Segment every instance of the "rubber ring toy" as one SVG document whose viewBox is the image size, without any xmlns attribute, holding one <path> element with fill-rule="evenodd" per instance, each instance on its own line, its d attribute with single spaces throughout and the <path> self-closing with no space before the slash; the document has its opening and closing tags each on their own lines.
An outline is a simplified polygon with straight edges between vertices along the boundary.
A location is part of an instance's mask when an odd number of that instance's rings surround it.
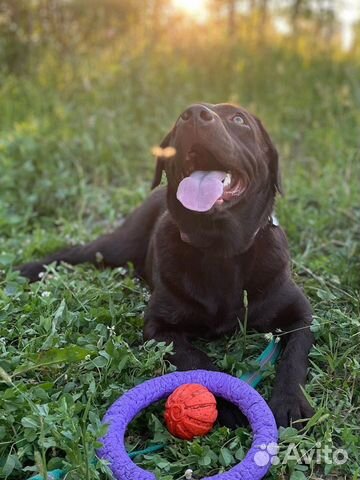
<svg viewBox="0 0 360 480">
<path fill-rule="evenodd" d="M 98 451 L 98 455 L 109 462 L 109 466 L 116 480 L 157 480 L 155 475 L 142 469 L 133 463 L 126 451 L 124 443 L 127 427 L 137 414 L 153 403 L 169 395 L 179 386 L 186 383 L 198 383 L 203 385 L 215 395 L 222 397 L 236 405 L 247 417 L 253 432 L 253 440 L 252 445 L 243 461 L 225 473 L 203 478 L 203 480 L 261 480 L 272 466 L 271 462 L 256 462 L 256 458 L 261 458 L 267 445 L 277 443 L 278 433 L 274 417 L 266 402 L 256 390 L 243 381 L 224 373 L 201 370 L 183 372 L 175 372 L 149 380 L 137 386 L 126 393 L 111 406 L 103 419 L 103 423 L 109 424 L 108 433 L 100 440 L 104 446 Z"/>
</svg>

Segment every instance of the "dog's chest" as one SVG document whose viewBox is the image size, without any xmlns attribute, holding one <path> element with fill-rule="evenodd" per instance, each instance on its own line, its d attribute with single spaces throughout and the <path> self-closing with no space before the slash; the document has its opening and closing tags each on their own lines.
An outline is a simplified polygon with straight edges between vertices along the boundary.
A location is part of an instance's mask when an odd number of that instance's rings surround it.
<svg viewBox="0 0 360 480">
<path fill-rule="evenodd" d="M 221 306 L 225 306 L 233 298 L 241 293 L 243 288 L 243 280 L 240 268 L 231 260 L 225 260 L 208 256 L 192 258 L 191 266 L 183 268 L 183 280 L 190 294 L 195 295 L 198 299 L 205 298 L 210 307 L 213 303 L 213 308 L 217 309 Z"/>
<path fill-rule="evenodd" d="M 241 267 L 232 260 L 225 260 L 217 258 L 204 256 L 195 256 L 189 264 L 184 264 L 181 270 L 181 281 L 184 293 L 184 302 L 187 311 L 188 329 L 198 335 L 206 337 L 216 336 L 233 331 L 242 320 L 244 311 L 243 302 L 243 273 Z"/>
<path fill-rule="evenodd" d="M 155 254 L 153 258 L 153 290 L 162 292 L 160 297 L 170 314 L 166 317 L 170 323 L 178 325 L 180 329 L 196 336 L 208 337 L 220 335 L 234 330 L 243 319 L 244 314 L 243 299 L 244 278 L 246 266 L 242 257 L 236 258 L 224 258 L 217 256 L 215 252 L 209 251 L 205 253 L 181 241 L 179 232 L 171 223 L 159 231 L 155 243 Z"/>
</svg>

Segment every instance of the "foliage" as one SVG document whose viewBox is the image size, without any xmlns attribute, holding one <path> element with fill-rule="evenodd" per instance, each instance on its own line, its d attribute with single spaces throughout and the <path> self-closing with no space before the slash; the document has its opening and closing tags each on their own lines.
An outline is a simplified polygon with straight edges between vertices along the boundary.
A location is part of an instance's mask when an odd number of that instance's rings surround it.
<svg viewBox="0 0 360 480">
<path fill-rule="evenodd" d="M 314 329 L 318 341 L 311 354 L 310 380 L 306 390 L 318 412 L 308 427 L 299 433 L 290 428 L 281 431 L 281 456 L 291 441 L 309 449 L 318 441 L 348 449 L 349 461 L 339 468 L 323 464 L 275 466 L 268 478 L 312 479 L 319 478 L 357 479 L 360 475 L 359 410 L 359 249 L 360 195 L 358 185 L 360 174 L 360 67 L 357 60 L 306 50 L 296 54 L 291 45 L 258 46 L 229 43 L 219 34 L 205 37 L 201 26 L 197 38 L 185 36 L 176 24 L 167 43 L 166 32 L 159 32 L 161 41 L 151 45 L 130 31 L 120 41 L 96 51 L 93 46 L 61 56 L 55 47 L 44 48 L 25 72 L 3 72 L 0 87 L 0 172 L 0 378 L 0 478 L 17 479 L 58 467 L 70 470 L 67 479 L 110 479 L 104 462 L 93 461 L 99 438 L 105 431 L 99 422 L 108 406 L 121 394 L 141 381 L 173 369 L 163 358 L 169 347 L 154 343 L 142 344 L 142 315 L 150 293 L 127 269 L 98 271 L 88 266 L 54 269 L 38 284 L 29 285 L 11 268 L 18 263 L 38 257 L 68 243 L 83 242 L 111 229 L 147 195 L 153 166 L 149 149 L 159 142 L 183 107 L 194 101 L 238 101 L 263 118 L 281 153 L 286 196 L 278 201 L 278 215 L 290 239 L 295 277 L 310 297 L 315 311 Z M 131 450 L 165 439 L 169 446 L 164 452 L 135 459 L 141 465 L 156 472 L 164 480 L 179 479 L 190 466 L 200 476 L 220 472 L 242 459 L 252 439 L 248 429 L 215 429 L 208 437 L 190 443 L 172 439 L 163 427 L 161 403 L 151 408 L 132 423 L 126 443 Z M 249 369 L 267 342 L 261 335 L 248 331 L 245 352 L 238 334 L 206 346 L 221 368 L 237 376 Z M 271 369 L 260 391 L 269 399 L 274 373 Z"/>
</svg>

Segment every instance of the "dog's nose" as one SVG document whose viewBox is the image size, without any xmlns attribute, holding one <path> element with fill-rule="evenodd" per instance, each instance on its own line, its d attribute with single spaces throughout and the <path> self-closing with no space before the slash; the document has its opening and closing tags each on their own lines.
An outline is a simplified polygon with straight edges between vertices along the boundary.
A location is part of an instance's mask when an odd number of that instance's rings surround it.
<svg viewBox="0 0 360 480">
<path fill-rule="evenodd" d="M 181 119 L 186 122 L 191 120 L 196 122 L 206 123 L 210 122 L 214 119 L 214 115 L 211 111 L 211 110 L 204 106 L 200 105 L 194 105 L 185 110 L 181 115 Z"/>
</svg>

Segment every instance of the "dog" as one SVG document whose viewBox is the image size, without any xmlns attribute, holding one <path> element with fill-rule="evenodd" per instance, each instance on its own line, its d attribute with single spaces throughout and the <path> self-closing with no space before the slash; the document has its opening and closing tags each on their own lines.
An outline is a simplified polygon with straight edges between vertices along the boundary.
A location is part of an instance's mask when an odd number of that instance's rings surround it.
<svg viewBox="0 0 360 480">
<path fill-rule="evenodd" d="M 150 197 L 128 217 L 118 229 L 88 244 L 65 249 L 39 261 L 21 265 L 20 273 L 35 282 L 47 264 L 63 262 L 73 265 L 88 262 L 98 266 L 117 267 L 132 263 L 138 275 L 147 281 L 152 292 L 145 314 L 144 338 L 173 344 L 174 352 L 170 361 L 180 370 L 203 369 L 212 370 L 216 368 L 206 353 L 193 345 L 192 340 L 196 338 L 210 339 L 235 332 L 247 314 L 247 327 L 262 332 L 281 332 L 282 355 L 278 364 L 270 405 L 278 426 L 287 426 L 312 416 L 313 411 L 303 393 L 308 367 L 308 355 L 314 341 L 311 330 L 312 310 L 309 301 L 291 278 L 289 249 L 285 234 L 272 216 L 276 194 L 282 191 L 277 150 L 260 120 L 245 109 L 236 105 L 199 103 L 191 105 L 179 117 L 160 145 Z M 222 399 L 219 406 L 219 420 L 223 424 L 233 428 L 242 423 L 241 413 L 234 406 Z M 167 186 L 159 187 L 164 171 L 167 178 Z M 248 306 L 244 305 L 245 290 Z"/>
</svg>

